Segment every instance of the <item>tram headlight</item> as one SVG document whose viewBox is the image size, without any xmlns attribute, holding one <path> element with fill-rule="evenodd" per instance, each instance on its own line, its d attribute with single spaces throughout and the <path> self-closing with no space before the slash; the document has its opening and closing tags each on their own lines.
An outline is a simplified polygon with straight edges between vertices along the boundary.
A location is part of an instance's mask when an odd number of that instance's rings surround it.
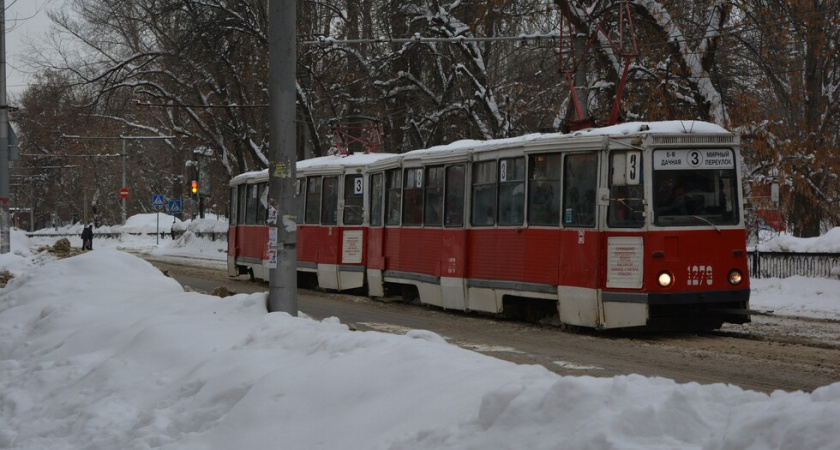
<svg viewBox="0 0 840 450">
<path fill-rule="evenodd" d="M 743 281 L 743 277 L 742 273 L 738 270 L 734 269 L 729 272 L 728 277 L 728 281 L 729 281 L 731 285 L 738 285 Z"/>
<path fill-rule="evenodd" d="M 668 287 L 672 285 L 674 281 L 673 275 L 670 272 L 664 271 L 658 275 L 657 280 L 658 284 L 662 287 Z"/>
</svg>

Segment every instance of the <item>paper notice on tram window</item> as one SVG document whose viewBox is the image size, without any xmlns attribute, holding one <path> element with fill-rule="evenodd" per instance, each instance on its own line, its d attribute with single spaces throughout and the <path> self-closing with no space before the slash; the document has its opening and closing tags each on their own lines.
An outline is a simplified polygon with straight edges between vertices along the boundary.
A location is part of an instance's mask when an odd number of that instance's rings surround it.
<svg viewBox="0 0 840 450">
<path fill-rule="evenodd" d="M 268 249 L 267 254 L 268 268 L 271 269 L 276 269 L 277 267 L 277 249 Z"/>
<path fill-rule="evenodd" d="M 607 288 L 621 288 L 638 289 L 642 287 L 643 259 L 643 238 L 639 237 L 609 237 L 608 242 L 607 269 Z"/>
<path fill-rule="evenodd" d="M 342 264 L 358 264 L 362 262 L 363 246 L 363 232 L 360 230 L 351 230 L 349 231 L 345 231 L 343 235 L 342 246 Z"/>
</svg>

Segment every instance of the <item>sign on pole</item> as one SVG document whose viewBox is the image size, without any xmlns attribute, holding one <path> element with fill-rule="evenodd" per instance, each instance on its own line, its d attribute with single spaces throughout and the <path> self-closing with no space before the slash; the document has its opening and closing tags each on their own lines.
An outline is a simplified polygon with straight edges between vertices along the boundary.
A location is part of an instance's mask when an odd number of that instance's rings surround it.
<svg viewBox="0 0 840 450">
<path fill-rule="evenodd" d="M 119 192 L 120 197 L 124 199 L 128 197 L 129 195 L 129 190 L 126 188 L 124 187 L 120 189 Z"/>
<path fill-rule="evenodd" d="M 181 200 L 170 200 L 168 206 L 168 212 L 171 214 L 179 214 L 183 211 L 182 210 Z"/>
<path fill-rule="evenodd" d="M 154 207 L 158 207 L 159 208 L 164 206 L 164 196 L 160 194 L 157 194 L 153 195 L 153 201 L 152 203 Z"/>
</svg>

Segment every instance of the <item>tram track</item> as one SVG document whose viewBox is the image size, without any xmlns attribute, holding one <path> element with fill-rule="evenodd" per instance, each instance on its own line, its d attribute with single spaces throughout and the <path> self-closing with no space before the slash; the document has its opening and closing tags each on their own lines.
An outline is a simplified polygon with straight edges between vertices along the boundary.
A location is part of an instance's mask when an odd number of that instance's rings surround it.
<svg viewBox="0 0 840 450">
<path fill-rule="evenodd" d="M 751 324 L 727 325 L 718 331 L 702 333 L 660 333 L 587 330 L 517 322 L 478 314 L 446 311 L 427 306 L 374 300 L 361 296 L 301 289 L 298 298 L 300 311 L 316 319 L 335 316 L 353 330 L 403 333 L 409 329 L 425 329 L 437 333 L 455 345 L 519 364 L 539 364 L 561 375 L 613 376 L 631 374 L 668 377 L 682 383 L 727 383 L 762 392 L 803 390 L 808 391 L 840 381 L 840 321 L 769 315 L 755 315 Z M 246 277 L 229 278 L 222 270 L 153 262 L 190 289 L 209 293 L 219 285 L 240 293 L 267 291 L 266 283 L 248 281 Z"/>
</svg>

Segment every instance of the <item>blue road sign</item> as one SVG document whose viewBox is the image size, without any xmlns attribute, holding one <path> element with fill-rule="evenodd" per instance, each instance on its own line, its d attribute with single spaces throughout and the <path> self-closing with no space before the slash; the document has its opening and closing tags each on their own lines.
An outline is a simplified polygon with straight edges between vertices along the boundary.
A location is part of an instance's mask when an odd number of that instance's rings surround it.
<svg viewBox="0 0 840 450">
<path fill-rule="evenodd" d="M 170 200 L 168 204 L 168 212 L 171 214 L 178 214 L 182 212 L 181 200 Z"/>
<path fill-rule="evenodd" d="M 153 206 L 158 207 L 163 207 L 164 205 L 164 196 L 160 194 L 157 194 L 153 195 Z"/>
</svg>

